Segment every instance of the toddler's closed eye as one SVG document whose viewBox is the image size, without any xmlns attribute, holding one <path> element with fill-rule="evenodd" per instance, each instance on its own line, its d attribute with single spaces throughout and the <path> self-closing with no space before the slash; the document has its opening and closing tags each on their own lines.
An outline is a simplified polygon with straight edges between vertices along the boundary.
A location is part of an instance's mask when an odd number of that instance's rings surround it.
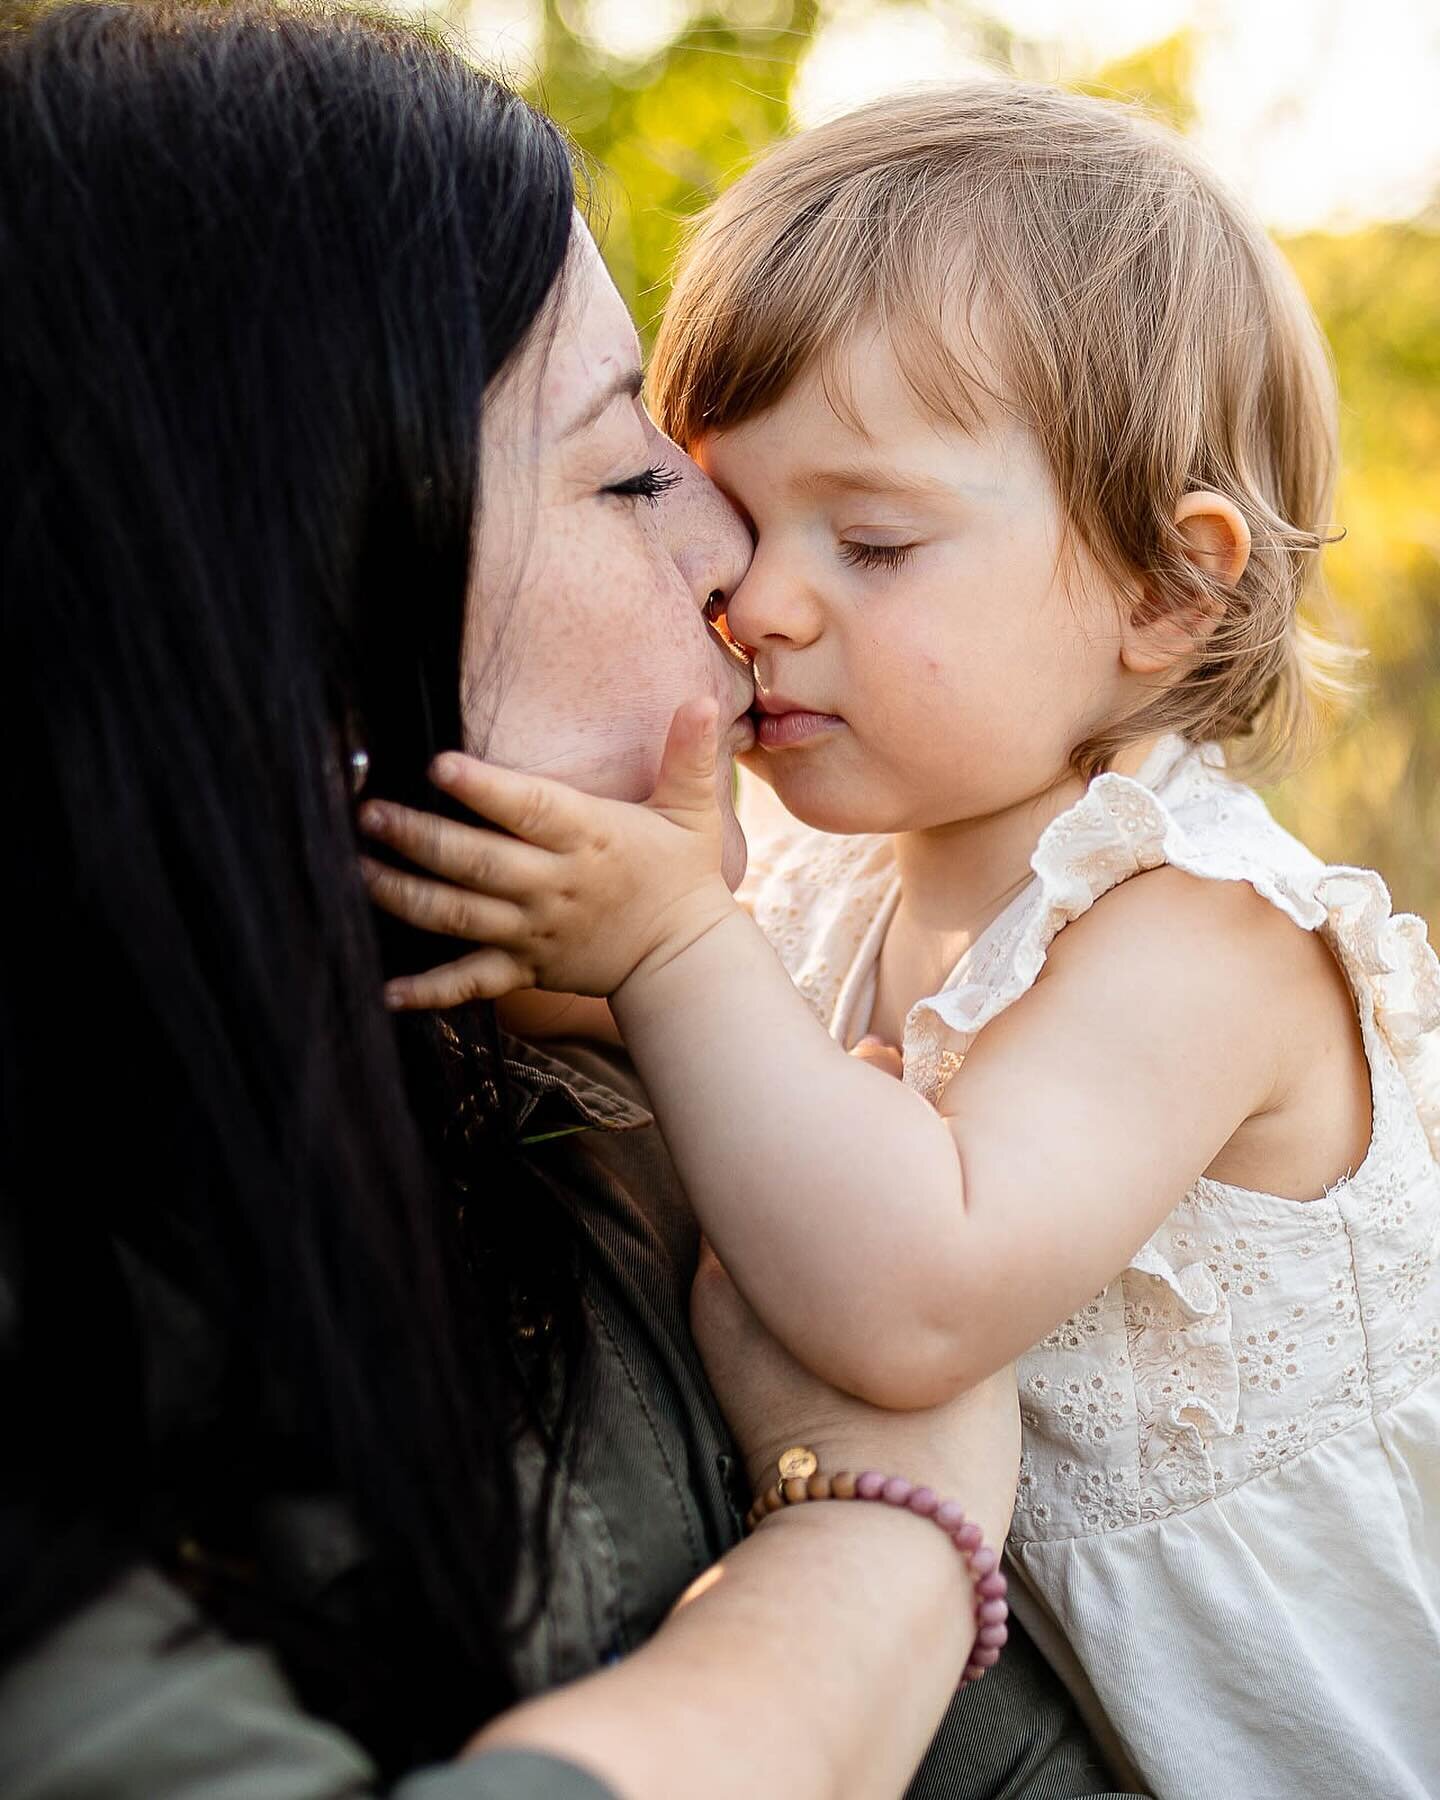
<svg viewBox="0 0 1440 1800">
<path fill-rule="evenodd" d="M 913 544 L 895 545 L 870 544 L 856 541 L 844 541 L 841 546 L 841 557 L 853 567 L 893 570 L 901 566 L 913 553 L 917 546 Z"/>
</svg>

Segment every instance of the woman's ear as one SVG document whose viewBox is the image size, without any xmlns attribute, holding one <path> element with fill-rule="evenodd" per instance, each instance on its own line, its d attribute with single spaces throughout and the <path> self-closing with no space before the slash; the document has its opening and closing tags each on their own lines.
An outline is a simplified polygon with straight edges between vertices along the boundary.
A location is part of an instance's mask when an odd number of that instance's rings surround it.
<svg viewBox="0 0 1440 1800">
<path fill-rule="evenodd" d="M 1175 509 L 1175 523 L 1189 561 L 1212 580 L 1228 588 L 1240 580 L 1249 561 L 1252 539 L 1245 517 L 1230 499 L 1210 490 L 1197 490 L 1184 495 Z M 1147 675 L 1161 674 L 1194 652 L 1217 626 L 1224 611 L 1217 601 L 1207 605 L 1198 598 L 1192 608 L 1148 607 L 1143 596 L 1125 629 L 1121 657 L 1129 672 Z"/>
</svg>

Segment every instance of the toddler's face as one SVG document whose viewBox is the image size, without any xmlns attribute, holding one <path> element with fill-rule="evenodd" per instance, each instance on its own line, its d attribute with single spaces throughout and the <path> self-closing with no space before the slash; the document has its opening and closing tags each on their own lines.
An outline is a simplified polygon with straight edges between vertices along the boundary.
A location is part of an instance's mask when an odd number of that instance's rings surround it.
<svg viewBox="0 0 1440 1800">
<path fill-rule="evenodd" d="M 749 515 L 756 538 L 754 561 L 727 607 L 729 633 L 753 651 L 762 718 L 753 762 L 794 815 L 825 830 L 895 832 L 985 817 L 1044 795 L 1068 778 L 1069 753 L 1090 731 L 1122 710 L 1119 599 L 1081 544 L 1062 545 L 1064 521 L 1040 442 L 998 411 L 974 434 L 937 420 L 913 396 L 882 333 L 862 335 L 838 371 L 863 430 L 836 414 L 818 372 L 807 373 L 771 410 L 702 443 L 700 462 Z"/>
</svg>

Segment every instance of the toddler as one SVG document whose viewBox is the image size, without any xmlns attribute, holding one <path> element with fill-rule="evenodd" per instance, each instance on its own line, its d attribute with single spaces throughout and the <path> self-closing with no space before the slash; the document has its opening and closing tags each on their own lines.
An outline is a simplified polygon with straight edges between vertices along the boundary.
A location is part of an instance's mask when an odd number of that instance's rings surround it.
<svg viewBox="0 0 1440 1800">
<path fill-rule="evenodd" d="M 1377 875 L 1323 864 L 1279 827 L 1236 773 L 1283 764 L 1336 663 L 1296 620 L 1329 528 L 1334 432 L 1330 373 L 1315 325 L 1273 246 L 1178 142 L 1116 108 L 1039 88 L 984 84 L 889 98 L 788 143 L 733 187 L 703 221 L 680 274 L 651 372 L 658 419 L 749 516 L 756 556 L 719 623 L 755 669 L 757 767 L 791 816 L 753 863 L 746 918 L 719 882 L 712 731 L 702 706 L 680 714 L 651 805 L 633 808 L 448 757 L 443 785 L 531 843 L 491 835 L 488 861 L 549 849 L 554 885 L 531 898 L 483 980 L 491 995 L 520 977 L 609 996 L 706 1234 L 762 1320 L 819 1374 L 885 1406 L 924 1406 L 1017 1360 L 1025 1448 L 1011 1545 L 1015 1603 L 1069 1683 L 1125 1781 L 1167 1800 L 1418 1800 L 1440 1792 L 1440 1536 L 1440 972 L 1417 919 L 1395 916 Z M 883 1043 L 900 1045 L 904 1082 L 887 1079 Z"/>
</svg>

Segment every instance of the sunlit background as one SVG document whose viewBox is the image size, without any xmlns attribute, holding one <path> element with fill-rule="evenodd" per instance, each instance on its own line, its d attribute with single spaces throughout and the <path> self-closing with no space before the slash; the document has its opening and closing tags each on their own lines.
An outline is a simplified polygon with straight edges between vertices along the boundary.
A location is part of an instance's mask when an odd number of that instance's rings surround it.
<svg viewBox="0 0 1440 1800">
<path fill-rule="evenodd" d="M 896 86 L 971 74 L 1021 74 L 1142 101 L 1190 134 L 1275 231 L 1314 302 L 1333 344 L 1343 394 L 1346 471 L 1336 517 L 1348 535 L 1327 555 L 1330 581 L 1353 638 L 1369 647 L 1368 689 L 1354 717 L 1318 758 L 1273 797 L 1281 814 L 1329 859 L 1373 863 L 1389 879 L 1399 905 L 1422 912 L 1440 937 L 1440 0 L 994 0 L 984 5 L 878 0 L 451 0 L 451 4 L 401 7 L 452 27 L 563 122 L 597 163 L 608 214 L 603 243 L 617 279 L 647 330 L 662 308 L 681 224 L 775 137 Z"/>
</svg>

